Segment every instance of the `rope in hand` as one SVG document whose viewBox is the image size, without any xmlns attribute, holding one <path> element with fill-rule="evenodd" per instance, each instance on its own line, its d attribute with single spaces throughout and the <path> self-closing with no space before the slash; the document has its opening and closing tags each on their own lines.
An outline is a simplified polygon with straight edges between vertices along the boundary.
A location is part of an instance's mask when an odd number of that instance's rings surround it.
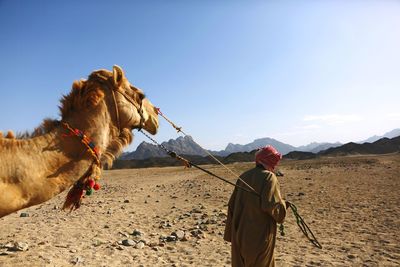
<svg viewBox="0 0 400 267">
<path fill-rule="evenodd" d="M 146 133 L 139 129 L 139 131 L 157 145 L 163 150 L 170 156 L 177 159 L 182 161 L 185 166 L 190 168 L 192 166 L 208 174 L 232 185 L 245 191 L 253 194 L 260 197 L 260 194 L 252 187 L 240 178 L 240 176 L 234 172 L 220 161 L 207 150 L 205 149 L 192 139 L 195 144 L 196 144 L 212 158 L 235 176 L 244 184 L 247 188 L 241 186 L 233 183 L 195 164 L 179 155 L 173 151 L 170 150 L 163 145 L 159 143 Z M 297 207 L 291 202 L 289 205 L 296 219 L 296 222 L 302 232 L 305 236 L 312 244 L 318 248 L 322 249 L 322 247 L 309 227 L 304 220 L 297 211 Z M 158 114 L 164 118 L 176 131 L 181 133 L 185 136 L 189 136 L 182 130 L 182 127 L 179 127 L 175 124 L 162 113 L 158 107 L 157 110 Z M 284 235 L 284 225 L 281 223 L 279 229 L 282 236 Z"/>
<path fill-rule="evenodd" d="M 245 186 L 251 190 L 253 194 L 259 195 L 257 191 L 251 186 L 240 178 L 240 176 L 225 165 L 207 150 L 205 149 L 199 144 L 194 140 L 192 139 L 193 142 L 197 145 L 207 154 L 213 159 L 227 170 L 235 177 L 242 182 Z M 163 117 L 178 133 L 182 133 L 185 137 L 189 136 L 182 130 L 182 127 L 179 127 L 161 112 L 160 108 L 156 108 L 159 115 Z M 202 169 L 203 171 L 207 172 L 209 172 L 203 169 Z M 196 168 L 201 169 L 201 168 L 197 166 Z M 194 166 L 195 167 L 193 163 L 192 166 Z"/>
<path fill-rule="evenodd" d="M 291 209 L 296 219 L 296 222 L 302 232 L 307 239 L 316 247 L 322 250 L 322 246 L 316 238 L 315 236 L 309 227 L 304 220 L 300 215 L 297 210 L 297 207 L 292 203 L 290 203 L 289 206 Z M 279 229 L 281 236 L 285 235 L 284 231 L 284 227 L 283 223 L 279 225 Z"/>
</svg>

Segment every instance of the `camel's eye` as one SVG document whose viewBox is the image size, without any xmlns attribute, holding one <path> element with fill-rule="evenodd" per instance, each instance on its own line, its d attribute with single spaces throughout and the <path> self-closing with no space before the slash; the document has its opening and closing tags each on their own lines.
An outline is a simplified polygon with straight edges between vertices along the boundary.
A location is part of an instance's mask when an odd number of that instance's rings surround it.
<svg viewBox="0 0 400 267">
<path fill-rule="evenodd" d="M 133 90 L 134 94 L 137 94 L 137 97 L 141 100 L 142 100 L 146 97 L 144 93 L 139 89 L 131 85 L 130 84 L 130 88 Z"/>
</svg>

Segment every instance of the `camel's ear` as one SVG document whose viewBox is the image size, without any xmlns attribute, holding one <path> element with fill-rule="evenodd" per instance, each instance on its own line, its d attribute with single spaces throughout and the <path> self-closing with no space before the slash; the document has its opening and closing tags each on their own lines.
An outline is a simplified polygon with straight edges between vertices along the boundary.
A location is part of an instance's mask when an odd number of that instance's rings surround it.
<svg viewBox="0 0 400 267">
<path fill-rule="evenodd" d="M 7 133 L 6 137 L 5 138 L 11 139 L 15 139 L 15 133 L 14 135 L 13 131 L 9 130 Z"/>
<path fill-rule="evenodd" d="M 122 83 L 124 78 L 125 78 L 124 72 L 123 72 L 122 68 L 116 65 L 114 65 L 113 68 L 113 77 L 114 83 L 117 87 L 121 86 Z"/>
<path fill-rule="evenodd" d="M 73 90 L 79 90 L 83 88 L 84 88 L 85 84 L 85 81 L 83 80 L 78 80 L 74 81 L 72 86 Z"/>
<path fill-rule="evenodd" d="M 74 94 L 79 95 L 81 96 L 85 94 L 86 90 L 87 81 L 82 79 L 80 80 L 75 80 L 73 83 L 72 87 Z"/>
<path fill-rule="evenodd" d="M 101 89 L 97 88 L 88 92 L 85 96 L 84 100 L 87 107 L 94 107 L 98 105 L 104 98 L 104 93 Z"/>
</svg>

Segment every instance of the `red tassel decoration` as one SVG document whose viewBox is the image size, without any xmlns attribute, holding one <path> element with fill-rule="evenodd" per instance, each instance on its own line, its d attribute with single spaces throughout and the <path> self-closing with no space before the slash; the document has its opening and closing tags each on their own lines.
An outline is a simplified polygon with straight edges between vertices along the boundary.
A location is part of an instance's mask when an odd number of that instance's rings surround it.
<svg viewBox="0 0 400 267">
<path fill-rule="evenodd" d="M 99 183 L 95 183 L 93 187 L 94 190 L 96 191 L 100 189 L 101 187 Z"/>
<path fill-rule="evenodd" d="M 79 208 L 81 204 L 81 200 L 83 195 L 83 191 L 84 191 L 81 185 L 79 185 L 79 180 L 70 190 L 67 195 L 67 197 L 65 202 L 63 206 L 63 209 L 68 209 L 71 211 Z"/>
<path fill-rule="evenodd" d="M 62 134 L 63 137 L 75 136 L 79 138 L 81 142 L 87 149 L 93 157 L 92 163 L 87 170 L 72 187 L 68 193 L 64 204 L 62 209 L 70 209 L 71 211 L 79 208 L 81 204 L 82 198 L 84 198 L 84 192 L 88 197 L 92 194 L 94 190 L 100 190 L 100 185 L 94 181 L 100 178 L 101 172 L 101 165 L 99 157 L 100 152 L 98 147 L 91 141 L 89 137 L 84 134 L 81 130 L 72 128 L 65 122 L 61 124 L 69 132 L 66 134 Z"/>
<path fill-rule="evenodd" d="M 95 181 L 93 179 L 89 179 L 91 180 L 88 180 L 88 184 L 87 184 L 89 188 L 93 188 L 95 184 Z"/>
</svg>

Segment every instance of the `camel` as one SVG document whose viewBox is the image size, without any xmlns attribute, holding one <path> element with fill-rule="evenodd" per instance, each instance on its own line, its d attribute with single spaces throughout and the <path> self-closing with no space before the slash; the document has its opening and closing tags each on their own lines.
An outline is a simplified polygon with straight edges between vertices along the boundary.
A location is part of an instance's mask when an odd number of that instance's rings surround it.
<svg viewBox="0 0 400 267">
<path fill-rule="evenodd" d="M 74 81 L 71 92 L 61 99 L 60 111 L 61 121 L 46 119 L 30 136 L 22 138 L 15 138 L 11 133 L 4 137 L 0 134 L 0 218 L 16 211 L 42 203 L 71 187 L 64 208 L 71 209 L 78 208 L 83 196 L 83 192 L 92 192 L 92 188 L 99 189 L 98 181 L 103 167 L 110 167 L 114 159 L 122 152 L 123 148 L 132 142 L 133 137 L 132 130 L 136 128 L 143 129 L 154 135 L 158 129 L 158 115 L 157 110 L 145 96 L 141 90 L 133 86 L 127 79 L 122 69 L 117 66 L 113 66 L 113 71 L 98 70 L 91 73 L 87 80 Z"/>
</svg>

